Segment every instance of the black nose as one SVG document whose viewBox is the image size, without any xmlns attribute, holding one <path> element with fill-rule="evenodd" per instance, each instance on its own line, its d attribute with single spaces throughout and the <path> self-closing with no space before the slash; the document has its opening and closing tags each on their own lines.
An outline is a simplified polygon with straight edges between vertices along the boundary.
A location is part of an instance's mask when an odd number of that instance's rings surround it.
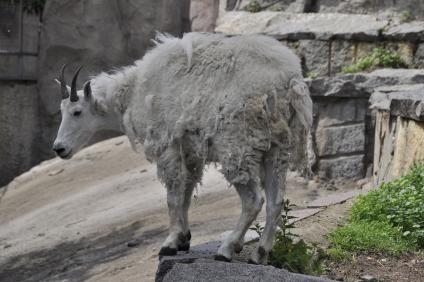
<svg viewBox="0 0 424 282">
<path fill-rule="evenodd" d="M 56 154 L 60 156 L 61 154 L 65 152 L 65 148 L 61 147 L 57 147 L 59 148 L 53 148 L 53 149 L 56 153 Z"/>
</svg>

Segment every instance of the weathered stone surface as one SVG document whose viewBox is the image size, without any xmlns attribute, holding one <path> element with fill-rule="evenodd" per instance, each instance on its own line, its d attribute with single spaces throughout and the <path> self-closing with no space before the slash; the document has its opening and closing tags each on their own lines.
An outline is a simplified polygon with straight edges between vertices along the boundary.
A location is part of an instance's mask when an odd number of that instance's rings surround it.
<svg viewBox="0 0 424 282">
<path fill-rule="evenodd" d="M 374 179 L 375 185 L 390 181 L 403 175 L 408 172 L 409 169 L 415 162 L 424 160 L 424 122 L 409 119 L 398 116 L 392 116 L 391 113 L 385 110 L 378 110 L 376 118 L 375 144 L 374 159 Z"/>
<path fill-rule="evenodd" d="M 357 81 L 360 78 L 366 81 L 366 77 L 359 75 L 342 75 L 342 76 L 326 78 L 320 78 L 312 80 L 307 80 L 310 90 L 311 96 L 330 97 L 368 98 L 371 94 L 365 89 L 361 88 Z"/>
<path fill-rule="evenodd" d="M 219 10 L 219 0 L 191 0 L 190 12 L 191 26 L 191 31 L 204 32 L 213 32 L 215 28 Z"/>
<path fill-rule="evenodd" d="M 331 158 L 324 158 L 319 161 L 319 169 L 320 177 L 329 179 L 336 178 L 362 178 L 364 174 L 364 155 L 356 155 L 352 156 L 347 156 Z"/>
<path fill-rule="evenodd" d="M 388 29 L 388 30 L 384 32 L 385 37 L 388 39 L 392 39 L 406 41 L 410 41 L 414 42 L 419 41 L 423 41 L 424 39 L 424 22 L 419 22 L 415 21 L 413 22 L 405 23 L 398 25 L 393 26 Z"/>
<path fill-rule="evenodd" d="M 258 13 L 238 12 L 229 12 L 225 14 L 219 19 L 216 31 L 231 34 L 245 34 L 262 33 L 276 36 L 281 39 L 317 39 L 322 40 L 337 39 L 374 40 L 378 37 L 380 32 L 388 23 L 388 21 L 382 20 L 377 20 L 375 16 L 365 15 L 325 14 L 308 13 L 304 14 L 296 14 L 281 12 L 265 12 Z"/>
<path fill-rule="evenodd" d="M 217 261 L 210 259 L 182 260 L 179 261 L 174 259 L 170 261 L 162 259 L 160 263 L 155 282 L 188 281 L 198 282 L 215 281 L 238 281 L 277 282 L 294 282 L 333 281 L 323 278 L 310 276 L 306 275 L 291 273 L 286 270 L 268 266 L 255 265 L 242 263 L 229 263 Z"/>
<path fill-rule="evenodd" d="M 354 45 L 352 42 L 340 40 L 336 40 L 331 42 L 330 68 L 329 74 L 332 75 L 342 72 L 343 67 L 351 65 L 354 60 Z"/>
<path fill-rule="evenodd" d="M 33 83 L 0 82 L 0 157 L 0 187 L 6 184 L 10 181 L 17 175 L 31 168 L 37 161 L 34 157 L 34 153 L 33 148 L 39 137 L 38 110 L 37 106 L 38 101 L 37 94 L 37 85 Z"/>
<path fill-rule="evenodd" d="M 319 12 L 324 13 L 345 13 L 368 14 L 377 14 L 382 17 L 393 17 L 393 13 L 398 16 L 403 12 L 408 10 L 415 18 L 419 19 L 423 19 L 424 11 L 424 3 L 420 0 L 404 0 L 400 1 L 386 0 L 362 0 L 348 1 L 326 0 L 318 0 Z"/>
<path fill-rule="evenodd" d="M 424 66 L 424 43 L 420 43 L 422 44 L 418 44 L 417 50 L 416 50 L 414 58 L 414 62 L 417 66 L 418 67 L 423 68 Z"/>
<path fill-rule="evenodd" d="M 411 65 L 414 61 L 414 56 L 415 48 L 416 50 L 415 44 L 408 42 L 389 42 L 384 44 L 384 48 L 389 51 L 392 51 L 398 53 L 403 61 L 408 65 Z"/>
<path fill-rule="evenodd" d="M 313 201 L 308 204 L 308 207 L 313 208 L 325 207 L 328 206 L 342 203 L 349 199 L 350 199 L 357 196 L 361 194 L 361 190 L 353 190 L 346 192 L 333 194 L 319 198 Z"/>
<path fill-rule="evenodd" d="M 81 0 L 68 2 L 56 0 L 47 2 L 44 10 L 39 62 L 40 68 L 39 84 L 42 116 L 41 124 L 43 131 L 38 150 L 41 159 L 51 156 L 50 146 L 55 137 L 60 118 L 59 110 L 60 98 L 58 86 L 51 80 L 57 76 L 61 66 L 65 63 L 70 63 L 66 75 L 68 79 L 79 65 L 85 66 L 80 75 L 80 85 L 84 82 L 84 78 L 102 71 L 133 63 L 134 60 L 141 58 L 147 48 L 153 45 L 151 40 L 157 30 L 177 35 L 189 29 L 189 1 L 158 0 L 154 1 L 147 0 L 111 1 L 101 0 L 97 1 Z"/>
<path fill-rule="evenodd" d="M 316 130 L 316 137 L 315 137 L 318 156 L 327 156 L 343 154 L 354 153 L 360 153 L 364 152 L 365 148 L 365 123 L 363 122 L 358 124 L 348 125 L 333 127 L 321 127 Z"/>
<path fill-rule="evenodd" d="M 391 111 L 391 105 L 393 100 L 409 100 L 413 101 L 410 108 L 405 109 L 404 115 L 408 116 L 407 112 L 409 111 L 412 115 L 410 118 L 416 119 L 416 115 L 420 116 L 421 108 L 420 104 L 424 99 L 424 84 L 413 84 L 411 85 L 407 84 L 405 85 L 385 86 L 377 88 L 370 98 L 371 108 L 381 110 Z M 415 103 L 416 100 L 419 103 Z"/>
<path fill-rule="evenodd" d="M 329 66 L 328 62 L 329 54 L 329 43 L 324 41 L 312 40 L 301 40 L 294 43 L 289 42 L 287 45 L 301 58 L 304 73 L 307 75 L 312 74 L 320 76 L 325 76 L 329 74 Z"/>
<path fill-rule="evenodd" d="M 338 99 L 336 100 L 327 101 L 323 100 L 319 100 L 314 103 L 314 114 L 316 117 L 317 128 L 321 128 L 340 125 L 348 123 L 356 123 L 365 121 L 366 114 L 368 106 L 368 102 L 367 99 Z"/>
</svg>

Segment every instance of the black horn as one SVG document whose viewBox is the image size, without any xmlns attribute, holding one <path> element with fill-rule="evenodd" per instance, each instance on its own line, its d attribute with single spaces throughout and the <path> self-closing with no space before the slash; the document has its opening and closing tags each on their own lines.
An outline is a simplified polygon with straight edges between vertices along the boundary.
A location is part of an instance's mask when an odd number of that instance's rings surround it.
<svg viewBox="0 0 424 282">
<path fill-rule="evenodd" d="M 67 86 L 64 75 L 65 69 L 67 65 L 65 64 L 64 64 L 61 69 L 61 73 L 59 79 L 60 84 L 61 88 L 62 99 L 67 99 L 69 97 L 69 93 L 67 87 Z"/>
<path fill-rule="evenodd" d="M 71 86 L 70 101 L 72 102 L 76 102 L 78 101 L 78 97 L 77 93 L 76 84 L 78 76 L 79 73 L 82 68 L 82 67 L 83 66 L 79 67 L 77 71 L 76 71 L 74 76 L 72 80 Z"/>
</svg>

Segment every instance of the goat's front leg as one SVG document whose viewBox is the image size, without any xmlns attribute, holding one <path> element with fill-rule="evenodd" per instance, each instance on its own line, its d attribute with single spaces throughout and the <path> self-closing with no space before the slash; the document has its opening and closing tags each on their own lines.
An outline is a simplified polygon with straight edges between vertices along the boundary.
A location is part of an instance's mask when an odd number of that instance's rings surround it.
<svg viewBox="0 0 424 282">
<path fill-rule="evenodd" d="M 170 221 L 169 234 L 162 246 L 159 255 L 175 255 L 178 250 L 188 250 L 190 246 L 191 235 L 190 233 L 188 219 L 188 211 L 192 194 L 195 184 L 192 180 L 194 178 L 181 159 L 180 154 L 172 151 L 168 151 L 162 161 L 158 163 L 158 176 L 165 184 L 167 191 L 167 200 L 169 217 Z"/>
</svg>

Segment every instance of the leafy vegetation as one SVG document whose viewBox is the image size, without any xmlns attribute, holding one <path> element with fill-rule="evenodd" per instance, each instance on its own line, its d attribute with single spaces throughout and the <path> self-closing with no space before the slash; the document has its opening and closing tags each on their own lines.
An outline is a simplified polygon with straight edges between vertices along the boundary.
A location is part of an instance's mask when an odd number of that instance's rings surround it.
<svg viewBox="0 0 424 282">
<path fill-rule="evenodd" d="M 407 67 L 407 64 L 403 60 L 399 54 L 399 53 L 386 50 L 382 48 L 375 48 L 369 56 L 364 57 L 360 59 L 354 64 L 350 66 L 343 68 L 343 73 L 355 73 L 365 71 L 370 71 L 379 68 L 398 68 Z"/>
<path fill-rule="evenodd" d="M 325 256 L 325 252 L 316 246 L 318 245 L 309 245 L 302 240 L 295 240 L 298 236 L 290 231 L 295 226 L 289 221 L 294 218 L 288 214 L 292 209 L 292 203 L 291 205 L 288 199 L 283 204 L 283 211 L 281 217 L 280 229 L 277 232 L 273 247 L 269 257 L 269 264 L 279 268 L 284 268 L 292 272 L 307 274 L 318 274 L 322 273 L 322 268 L 321 263 Z M 259 236 L 262 236 L 263 228 L 258 223 L 249 229 L 257 232 Z"/>
<path fill-rule="evenodd" d="M 353 222 L 337 229 L 329 235 L 330 239 L 334 246 L 329 253 L 339 259 L 347 257 L 349 253 L 383 253 L 391 255 L 399 255 L 404 252 L 413 250 L 411 243 L 408 239 L 402 236 L 402 232 L 385 221 L 381 222 L 371 221 L 373 222 L 360 221 L 358 222 Z"/>
<path fill-rule="evenodd" d="M 311 71 L 311 72 L 306 73 L 306 77 L 308 78 L 315 79 L 318 77 L 319 77 L 319 73 Z"/>
<path fill-rule="evenodd" d="M 414 16 L 412 15 L 411 11 L 407 10 L 404 10 L 400 15 L 400 22 L 403 23 L 412 22 L 410 21 L 414 20 Z"/>
<path fill-rule="evenodd" d="M 424 249 L 424 163 L 413 167 L 407 175 L 391 182 L 382 184 L 379 189 L 371 192 L 368 195 L 360 197 L 358 201 L 352 208 L 352 222 L 367 221 L 386 221 L 396 227 L 400 228 L 404 236 L 408 237 L 416 241 L 417 245 Z"/>
<path fill-rule="evenodd" d="M 329 252 L 333 257 L 340 258 L 350 253 L 365 252 L 375 252 L 396 255 L 406 252 L 424 248 L 424 163 L 414 166 L 407 175 L 391 182 L 382 184 L 378 190 L 372 191 L 366 195 L 359 198 L 352 208 L 351 221 L 350 223 L 337 229 L 328 236 L 333 245 Z"/>
<path fill-rule="evenodd" d="M 249 3 L 249 4 L 244 7 L 244 10 L 252 13 L 256 13 L 261 11 L 262 9 L 262 8 L 259 2 L 255 0 L 254 0 Z"/>
</svg>

